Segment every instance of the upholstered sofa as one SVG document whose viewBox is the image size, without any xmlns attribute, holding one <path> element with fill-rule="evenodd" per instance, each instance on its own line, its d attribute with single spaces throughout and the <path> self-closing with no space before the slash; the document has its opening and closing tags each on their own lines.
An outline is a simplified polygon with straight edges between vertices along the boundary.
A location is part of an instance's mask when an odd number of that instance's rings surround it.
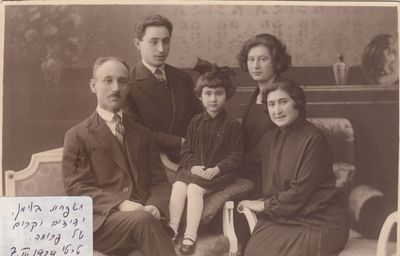
<svg viewBox="0 0 400 256">
<path fill-rule="evenodd" d="M 321 129 L 327 138 L 333 154 L 334 162 L 334 170 L 337 180 L 336 185 L 342 189 L 349 199 L 349 215 L 356 220 L 358 212 L 364 201 L 370 197 L 380 197 L 383 193 L 366 186 L 351 188 L 351 179 L 356 171 L 354 164 L 354 135 L 352 126 L 349 120 L 341 118 L 311 118 L 311 122 Z M 61 172 L 61 166 L 62 148 L 32 154 L 31 162 L 28 167 L 20 171 L 5 171 L 5 190 L 6 196 L 42 196 L 49 195 L 60 196 L 65 195 Z M 223 229 L 219 234 L 209 234 L 203 232 L 199 238 L 198 249 L 195 255 L 219 255 L 206 253 L 206 248 L 214 246 L 216 242 L 225 242 L 218 237 L 222 234 L 227 238 L 229 249 L 221 250 L 220 255 L 238 256 L 238 245 L 233 226 L 233 204 L 230 200 L 236 199 L 237 196 L 244 197 L 252 188 L 252 184 L 239 178 L 235 183 L 224 191 L 211 197 L 206 198 L 205 208 L 202 218 L 202 224 L 208 224 L 222 209 Z M 378 245 L 377 241 L 364 238 L 356 232 L 352 231 L 351 236 L 345 248 L 339 255 L 344 256 L 363 256 L 376 255 Z M 174 181 L 177 165 L 169 161 L 164 154 L 160 154 L 170 182 Z M 384 249 L 391 253 L 395 252 L 395 242 L 384 243 Z M 250 212 L 248 212 L 250 223 L 255 220 Z M 366 190 L 369 196 L 359 196 Z M 102 256 L 97 251 L 94 256 Z"/>
<path fill-rule="evenodd" d="M 10 170 L 5 172 L 5 196 L 65 196 L 63 181 L 61 170 L 62 148 L 58 148 L 51 150 L 33 154 L 29 166 L 23 170 L 15 171 Z M 197 246 L 196 255 L 215 255 L 215 250 L 210 250 L 210 246 L 215 246 L 219 247 L 216 251 L 227 251 L 231 255 L 237 255 L 238 247 L 233 225 L 233 202 L 228 200 L 234 199 L 239 196 L 244 196 L 253 189 L 253 184 L 249 181 L 244 179 L 238 178 L 235 182 L 222 191 L 214 194 L 205 198 L 204 210 L 202 215 L 201 224 L 206 225 L 210 223 L 222 210 L 222 230 L 218 233 L 201 232 L 198 239 Z M 167 176 L 171 184 L 175 179 L 176 171 L 178 167 L 175 163 L 169 161 L 165 154 L 161 153 L 160 156 L 164 165 Z M 132 252 L 129 256 L 143 256 L 141 252 L 137 250 Z M 106 256 L 99 252 L 94 251 L 94 256 Z M 179 251 L 177 246 L 176 251 L 179 256 Z"/>
</svg>

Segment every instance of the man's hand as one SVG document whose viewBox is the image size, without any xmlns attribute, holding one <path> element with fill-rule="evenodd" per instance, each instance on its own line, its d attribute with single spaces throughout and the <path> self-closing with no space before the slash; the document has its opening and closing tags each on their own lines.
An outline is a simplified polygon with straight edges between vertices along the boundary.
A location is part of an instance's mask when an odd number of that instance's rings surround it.
<svg viewBox="0 0 400 256">
<path fill-rule="evenodd" d="M 140 210 L 144 210 L 144 208 L 142 204 L 127 200 L 124 200 L 123 202 L 118 205 L 118 210 L 121 211 L 131 211 Z"/>
<path fill-rule="evenodd" d="M 144 205 L 144 210 L 148 212 L 154 216 L 157 220 L 160 220 L 161 216 L 160 212 L 159 212 L 158 208 L 153 205 L 146 205 L 145 207 Z"/>
<path fill-rule="evenodd" d="M 203 177 L 203 174 L 205 166 L 193 166 L 191 169 L 191 173 L 195 175 L 197 175 L 201 177 Z"/>
<path fill-rule="evenodd" d="M 239 203 L 239 207 L 241 205 L 248 208 L 253 211 L 259 213 L 259 212 L 263 212 L 265 208 L 264 207 L 264 201 L 262 200 L 244 200 Z"/>
<path fill-rule="evenodd" d="M 218 166 L 211 168 L 206 168 L 208 169 L 204 170 L 203 175 L 202 177 L 209 180 L 213 179 L 214 177 L 220 173 L 220 170 Z"/>
</svg>

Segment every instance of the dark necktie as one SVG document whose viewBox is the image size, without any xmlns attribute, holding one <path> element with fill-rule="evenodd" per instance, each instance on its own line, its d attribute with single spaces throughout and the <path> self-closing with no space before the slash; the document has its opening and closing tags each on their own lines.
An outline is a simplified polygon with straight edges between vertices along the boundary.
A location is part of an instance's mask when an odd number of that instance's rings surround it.
<svg viewBox="0 0 400 256">
<path fill-rule="evenodd" d="M 156 69 L 154 72 L 155 77 L 156 77 L 159 82 L 165 82 L 165 79 L 164 75 L 160 69 Z"/>
<path fill-rule="evenodd" d="M 113 118 L 114 121 L 116 121 L 115 130 L 115 135 L 118 141 L 124 149 L 124 141 L 125 131 L 124 126 L 123 126 L 121 117 L 117 114 L 115 114 Z"/>
</svg>

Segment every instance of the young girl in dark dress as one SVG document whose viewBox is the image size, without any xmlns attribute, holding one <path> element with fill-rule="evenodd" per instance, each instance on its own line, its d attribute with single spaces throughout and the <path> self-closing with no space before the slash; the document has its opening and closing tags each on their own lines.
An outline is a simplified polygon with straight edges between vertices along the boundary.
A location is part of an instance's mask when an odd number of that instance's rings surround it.
<svg viewBox="0 0 400 256">
<path fill-rule="evenodd" d="M 270 89 L 265 92 L 267 109 L 271 119 L 278 127 L 265 134 L 261 142 L 262 166 L 262 200 L 243 200 L 240 204 L 257 213 L 259 218 L 245 250 L 244 256 L 322 256 L 337 253 L 344 247 L 348 237 L 348 229 L 344 202 L 335 185 L 335 180 L 332 168 L 332 156 L 326 138 L 315 126 L 306 120 L 305 107 L 305 94 L 297 84 L 290 80 L 282 79 L 275 81 Z"/>
<path fill-rule="evenodd" d="M 229 77 L 231 71 L 214 66 L 212 70 L 200 76 L 195 87 L 195 92 L 203 104 L 204 111 L 194 117 L 189 125 L 185 141 L 182 148 L 180 165 L 182 168 L 178 175 L 177 180 L 173 185 L 170 201 L 170 227 L 177 233 L 187 197 L 187 215 L 186 228 L 180 251 L 186 254 L 194 253 L 198 229 L 203 209 L 203 197 L 206 193 L 210 193 L 222 190 L 236 178 L 237 169 L 242 159 L 242 136 L 240 123 L 224 110 L 225 101 L 233 96 L 235 88 Z"/>
</svg>

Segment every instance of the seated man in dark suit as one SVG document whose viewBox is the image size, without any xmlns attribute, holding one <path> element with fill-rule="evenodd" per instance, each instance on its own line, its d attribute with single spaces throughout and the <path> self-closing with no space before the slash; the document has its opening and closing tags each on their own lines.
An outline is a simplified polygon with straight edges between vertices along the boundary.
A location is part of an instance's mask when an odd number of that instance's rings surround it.
<svg viewBox="0 0 400 256">
<path fill-rule="evenodd" d="M 68 195 L 77 196 L 90 196 L 93 200 L 93 213 L 94 249 L 107 254 L 124 255 L 136 248 L 140 249 L 145 256 L 176 255 L 170 238 L 160 221 L 168 212 L 168 201 L 170 193 L 170 187 L 160 160 L 159 152 L 153 140 L 152 133 L 146 128 L 130 120 L 127 116 L 122 114 L 122 107 L 129 89 L 129 68 L 122 60 L 112 57 L 104 57 L 96 60 L 93 69 L 93 77 L 90 81 L 91 91 L 96 94 L 98 103 L 96 111 L 88 118 L 68 131 L 65 136 L 62 169 L 66 191 Z"/>
<path fill-rule="evenodd" d="M 190 76 L 186 73 L 165 63 L 168 56 L 170 45 L 171 35 L 173 27 L 170 21 L 165 17 L 158 15 L 154 15 L 143 18 L 136 26 L 136 33 L 134 42 L 141 55 L 141 60 L 131 71 L 131 87 L 126 104 L 129 111 L 139 122 L 154 132 L 155 137 L 160 149 L 168 154 L 174 160 L 178 160 L 182 143 L 186 134 L 187 127 L 192 117 L 197 113 L 201 112 L 201 106 L 193 91 L 194 85 Z"/>
</svg>

